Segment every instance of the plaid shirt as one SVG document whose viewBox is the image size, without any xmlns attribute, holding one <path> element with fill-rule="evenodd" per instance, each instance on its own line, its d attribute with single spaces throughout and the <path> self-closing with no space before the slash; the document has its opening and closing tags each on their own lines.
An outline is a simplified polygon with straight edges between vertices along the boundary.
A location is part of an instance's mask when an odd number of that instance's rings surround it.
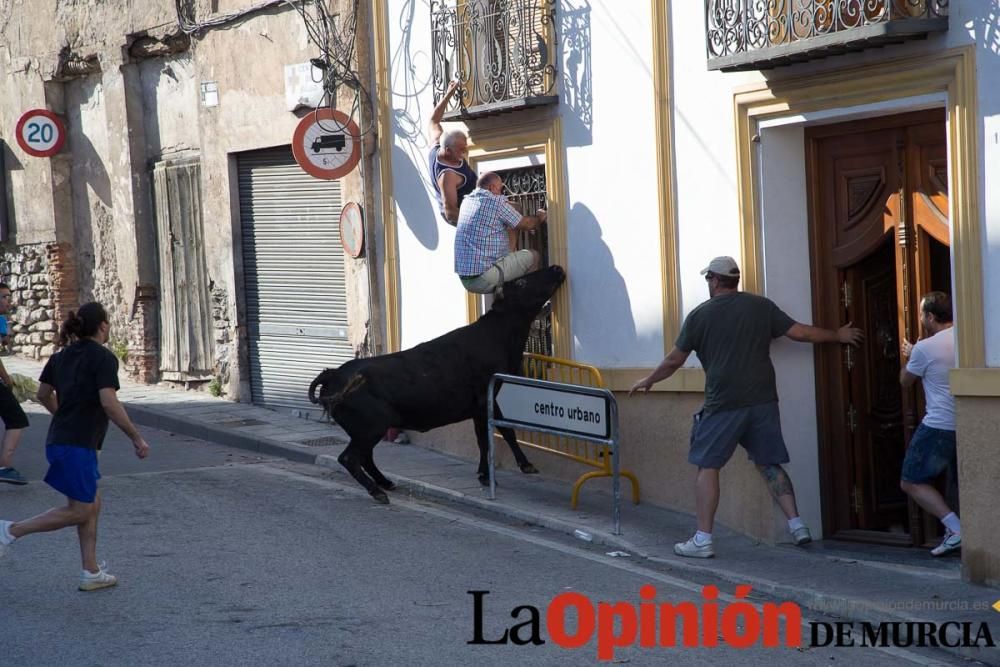
<svg viewBox="0 0 1000 667">
<path fill-rule="evenodd" d="M 489 269 L 496 261 L 510 253 L 509 237 L 506 229 L 517 227 L 523 216 L 511 206 L 504 195 L 496 195 L 489 191 L 481 188 L 477 188 L 463 199 L 460 209 L 455 240 L 454 262 L 455 272 L 461 276 L 477 276 Z"/>
</svg>

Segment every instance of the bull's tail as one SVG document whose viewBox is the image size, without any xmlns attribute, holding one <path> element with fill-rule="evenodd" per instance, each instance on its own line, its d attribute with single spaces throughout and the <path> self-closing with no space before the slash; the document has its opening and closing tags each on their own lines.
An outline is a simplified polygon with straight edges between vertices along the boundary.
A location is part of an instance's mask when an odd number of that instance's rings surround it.
<svg viewBox="0 0 1000 667">
<path fill-rule="evenodd" d="M 349 394 L 358 388 L 365 382 L 360 374 L 355 372 L 345 379 L 339 369 L 326 369 L 317 376 L 310 385 L 308 395 L 311 402 L 315 404 L 322 402 L 326 410 L 329 411 Z M 319 396 L 317 396 L 317 388 L 319 388 Z"/>
<path fill-rule="evenodd" d="M 308 396 L 311 403 L 318 404 L 319 400 L 316 395 L 316 389 L 327 382 L 330 378 L 330 375 L 334 369 L 325 369 L 314 379 L 310 385 L 308 392 Z"/>
</svg>

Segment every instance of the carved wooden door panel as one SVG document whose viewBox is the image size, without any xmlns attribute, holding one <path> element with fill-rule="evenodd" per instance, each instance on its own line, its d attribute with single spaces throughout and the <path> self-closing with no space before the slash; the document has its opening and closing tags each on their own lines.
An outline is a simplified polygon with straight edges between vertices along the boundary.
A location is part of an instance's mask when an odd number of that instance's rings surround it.
<svg viewBox="0 0 1000 667">
<path fill-rule="evenodd" d="M 903 534 L 909 522 L 906 497 L 899 487 L 899 478 L 904 452 L 903 423 L 903 393 L 899 384 L 900 346 L 898 327 L 897 279 L 892 240 L 885 237 L 880 247 L 861 261 L 845 269 L 844 276 L 851 298 L 845 309 L 845 317 L 866 333 L 866 345 L 850 351 L 851 362 L 848 369 L 848 440 L 853 460 L 850 501 L 855 515 L 852 528 Z"/>
<path fill-rule="evenodd" d="M 817 347 L 817 390 L 825 529 L 828 534 L 848 538 L 907 544 L 923 542 L 926 527 L 918 510 L 899 489 L 899 475 L 906 444 L 922 413 L 917 390 L 903 391 L 898 383 L 901 337 L 917 340 L 919 295 L 942 283 L 948 236 L 943 112 L 933 111 L 807 129 L 815 319 L 818 325 L 834 328 L 851 320 L 866 333 L 866 344 L 859 350 L 830 346 Z"/>
</svg>

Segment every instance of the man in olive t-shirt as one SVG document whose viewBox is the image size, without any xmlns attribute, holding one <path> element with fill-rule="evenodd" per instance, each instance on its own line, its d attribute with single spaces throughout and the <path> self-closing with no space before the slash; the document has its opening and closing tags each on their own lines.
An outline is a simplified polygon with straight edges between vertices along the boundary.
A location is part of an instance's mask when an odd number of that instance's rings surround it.
<svg viewBox="0 0 1000 667">
<path fill-rule="evenodd" d="M 811 541 L 809 530 L 799 516 L 791 482 L 781 465 L 790 459 L 782 437 L 774 370 L 769 356 L 772 339 L 784 336 L 800 342 L 858 344 L 863 338 L 862 332 L 848 324 L 835 331 L 797 323 L 769 299 L 738 291 L 740 271 L 732 257 L 716 257 L 702 272 L 708 284 L 710 299 L 693 310 L 686 319 L 673 349 L 655 370 L 632 386 L 630 396 L 639 390 L 649 391 L 653 384 L 669 377 L 683 365 L 692 351 L 696 352 L 706 374 L 705 403 L 694 419 L 688 461 L 698 467 L 695 487 L 698 524 L 697 533 L 686 542 L 675 544 L 674 551 L 680 556 L 707 558 L 714 556 L 711 533 L 719 500 L 719 471 L 731 457 L 737 444 L 743 447 L 766 480 L 770 491 L 786 516 L 795 544 L 800 545 Z"/>
</svg>

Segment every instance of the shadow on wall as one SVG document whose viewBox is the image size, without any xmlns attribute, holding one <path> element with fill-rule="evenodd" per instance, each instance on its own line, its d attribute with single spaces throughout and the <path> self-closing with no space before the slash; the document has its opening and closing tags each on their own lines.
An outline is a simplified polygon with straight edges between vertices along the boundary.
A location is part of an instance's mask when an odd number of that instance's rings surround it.
<svg viewBox="0 0 1000 667">
<path fill-rule="evenodd" d="M 573 2 L 566 2 L 560 10 L 558 32 L 563 53 L 563 64 L 562 93 L 560 104 L 564 110 L 566 146 L 573 147 L 588 146 L 592 144 L 593 110 L 592 86 L 591 45 L 591 7 L 587 0 L 583 0 L 582 4 L 574 6 Z"/>
<path fill-rule="evenodd" d="M 416 239 L 426 248 L 432 250 L 438 248 L 440 237 L 438 228 L 439 217 L 431 205 L 426 193 L 425 167 L 414 163 L 408 154 L 399 145 L 393 145 L 392 151 L 393 177 L 396 203 L 408 227 Z"/>
<path fill-rule="evenodd" d="M 431 251 L 437 249 L 440 242 L 439 224 L 444 224 L 432 204 L 433 194 L 427 167 L 429 143 L 425 131 L 426 120 L 422 114 L 421 96 L 430 95 L 432 68 L 431 55 L 426 51 L 414 48 L 412 29 L 418 6 L 427 17 L 430 11 L 426 2 L 409 1 L 403 4 L 397 24 L 402 39 L 392 56 L 390 65 L 393 107 L 393 132 L 395 141 L 391 152 L 396 201 L 408 227 L 418 242 Z"/>
<path fill-rule="evenodd" d="M 596 360 L 620 362 L 638 357 L 638 340 L 627 287 L 623 278 L 616 268 L 613 255 L 603 240 L 600 225 L 591 210 L 585 204 L 575 203 L 569 214 L 569 235 L 572 246 L 570 256 L 571 299 L 573 319 L 573 332 L 577 349 L 574 357 L 585 363 L 592 363 Z M 663 351 L 658 348 L 653 356 Z"/>
</svg>

